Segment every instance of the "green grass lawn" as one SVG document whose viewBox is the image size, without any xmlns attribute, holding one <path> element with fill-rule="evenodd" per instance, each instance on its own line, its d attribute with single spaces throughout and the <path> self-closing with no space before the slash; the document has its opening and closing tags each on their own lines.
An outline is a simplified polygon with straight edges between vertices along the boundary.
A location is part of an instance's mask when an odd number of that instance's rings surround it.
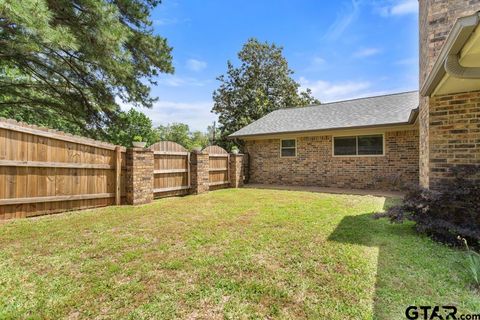
<svg viewBox="0 0 480 320">
<path fill-rule="evenodd" d="M 411 224 L 393 225 L 384 220 L 373 220 L 370 213 L 384 209 L 386 200 L 381 197 L 333 195 L 303 192 L 245 189 L 222 190 L 196 196 L 163 199 L 142 207 L 113 207 L 10 222 L 0 224 L 0 318 L 47 318 L 216 319 L 290 319 L 294 318 L 329 319 L 404 319 L 405 308 L 410 305 L 456 305 L 461 312 L 480 313 L 480 295 L 471 288 L 464 270 L 464 253 L 437 244 L 415 233 Z"/>
</svg>

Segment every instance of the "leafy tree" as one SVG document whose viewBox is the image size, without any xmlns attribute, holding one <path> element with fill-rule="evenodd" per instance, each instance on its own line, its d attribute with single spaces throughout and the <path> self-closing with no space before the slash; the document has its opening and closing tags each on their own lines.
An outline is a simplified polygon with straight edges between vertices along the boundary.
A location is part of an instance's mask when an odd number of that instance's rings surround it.
<svg viewBox="0 0 480 320">
<path fill-rule="evenodd" d="M 222 145 L 229 145 L 225 138 L 230 134 L 258 119 L 270 112 L 279 109 L 321 103 L 312 96 L 310 90 L 299 92 L 300 85 L 291 78 L 293 72 L 288 66 L 287 60 L 282 55 L 283 48 L 266 42 L 262 43 L 255 39 L 249 39 L 238 54 L 241 65 L 237 68 L 228 60 L 227 65 L 227 73 L 216 78 L 221 82 L 219 88 L 213 92 L 214 107 L 212 111 L 219 115 L 220 128 L 222 133 Z"/>
<path fill-rule="evenodd" d="M 190 133 L 188 124 L 178 123 L 173 123 L 165 126 L 162 125 L 157 128 L 159 135 L 161 141 L 172 141 L 177 143 L 187 148 L 190 146 Z"/>
<path fill-rule="evenodd" d="M 210 145 L 210 143 L 208 135 L 203 132 L 196 130 L 198 131 L 195 131 L 191 132 L 191 147 L 187 149 L 189 149 L 193 148 L 195 146 L 200 146 L 203 148 L 204 148 L 209 145 Z"/>
<path fill-rule="evenodd" d="M 111 123 L 106 129 L 107 136 L 109 137 L 108 141 L 115 144 L 130 147 L 132 146 L 133 137 L 140 135 L 145 143 L 146 141 L 148 146 L 160 140 L 159 132 L 153 128 L 151 119 L 144 114 L 132 108 L 127 112 L 120 112 L 116 121 Z"/>
<path fill-rule="evenodd" d="M 155 100 L 150 95 L 149 84 L 155 83 L 152 79 L 162 72 L 173 73 L 171 50 L 165 39 L 153 33 L 152 23 L 149 17 L 150 11 L 159 4 L 160 0 L 61 0 L 57 1 L 43 0 L 0 0 L 0 110 L 17 118 L 24 118 L 29 122 L 51 125 L 55 121 L 68 122 L 67 131 L 94 136 L 102 132 L 107 124 L 121 115 L 116 99 L 137 106 L 150 107 Z M 37 117 L 28 117 L 30 112 L 35 112 Z"/>
<path fill-rule="evenodd" d="M 187 124 L 179 123 L 174 123 L 164 126 L 159 126 L 157 129 L 159 133 L 159 137 L 161 141 L 172 141 L 177 143 L 181 145 L 190 150 L 197 145 L 203 148 L 207 146 L 209 142 L 208 136 L 204 133 L 197 131 L 191 132 Z"/>
<path fill-rule="evenodd" d="M 0 106 L 0 117 L 12 119 L 18 121 L 37 125 L 42 127 L 46 127 L 78 135 L 83 135 L 82 127 L 76 123 L 68 121 L 63 114 L 54 109 L 35 107 L 10 107 Z"/>
</svg>

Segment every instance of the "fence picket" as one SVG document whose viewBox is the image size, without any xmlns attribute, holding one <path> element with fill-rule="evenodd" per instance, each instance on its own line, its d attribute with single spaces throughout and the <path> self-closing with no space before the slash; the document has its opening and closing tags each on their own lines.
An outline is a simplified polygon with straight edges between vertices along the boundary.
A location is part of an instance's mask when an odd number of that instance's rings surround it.
<svg viewBox="0 0 480 320">
<path fill-rule="evenodd" d="M 62 211 L 109 205 L 118 203 L 124 191 L 124 178 L 125 148 L 86 138 L 65 134 L 57 131 L 44 129 L 20 123 L 10 120 L 0 119 L 0 219 L 4 219 L 33 216 Z"/>
</svg>

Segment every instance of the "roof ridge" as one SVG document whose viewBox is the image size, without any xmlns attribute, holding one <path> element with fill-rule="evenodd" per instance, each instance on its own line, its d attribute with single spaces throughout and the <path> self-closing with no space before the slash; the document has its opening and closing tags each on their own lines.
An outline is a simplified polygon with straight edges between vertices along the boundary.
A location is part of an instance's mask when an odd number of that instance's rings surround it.
<svg viewBox="0 0 480 320">
<path fill-rule="evenodd" d="M 375 98 L 405 94 L 410 93 L 419 92 L 419 90 L 410 90 L 412 91 L 408 91 L 393 93 L 385 94 L 373 96 L 356 98 L 349 99 L 330 102 L 326 103 L 316 104 L 299 107 L 295 107 L 293 106 L 275 110 L 274 113 L 275 111 L 288 110 L 297 110 L 303 108 L 319 107 L 327 105 L 345 102 L 347 102 Z"/>
</svg>

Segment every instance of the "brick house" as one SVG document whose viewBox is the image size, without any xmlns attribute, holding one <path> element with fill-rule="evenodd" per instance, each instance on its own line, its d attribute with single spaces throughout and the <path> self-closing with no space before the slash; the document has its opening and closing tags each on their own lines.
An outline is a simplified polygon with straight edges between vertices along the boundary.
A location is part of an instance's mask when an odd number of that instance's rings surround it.
<svg viewBox="0 0 480 320">
<path fill-rule="evenodd" d="M 478 69 L 480 65 L 480 0 L 420 0 L 420 90 L 421 94 L 419 119 L 420 141 L 420 182 L 423 187 L 439 188 L 444 180 L 452 178 L 452 168 L 466 165 L 479 167 L 480 163 L 480 73 Z"/>
<path fill-rule="evenodd" d="M 250 182 L 266 184 L 279 184 L 308 185 L 373 189 L 398 189 L 403 183 L 418 182 L 419 169 L 418 164 L 419 153 L 418 148 L 419 142 L 417 116 L 418 98 L 417 91 L 397 94 L 351 100 L 300 108 L 281 109 L 273 112 L 231 135 L 243 139 L 250 158 Z"/>
<path fill-rule="evenodd" d="M 439 188 L 445 180 L 453 178 L 452 169 L 461 166 L 480 166 L 480 0 L 419 0 L 420 44 L 420 92 L 410 92 L 337 102 L 315 106 L 277 110 L 234 133 L 229 137 L 242 140 L 250 159 L 250 170 L 249 175 L 251 183 L 397 190 L 412 182 L 430 188 Z M 471 178 L 479 179 L 480 175 Z"/>
</svg>

